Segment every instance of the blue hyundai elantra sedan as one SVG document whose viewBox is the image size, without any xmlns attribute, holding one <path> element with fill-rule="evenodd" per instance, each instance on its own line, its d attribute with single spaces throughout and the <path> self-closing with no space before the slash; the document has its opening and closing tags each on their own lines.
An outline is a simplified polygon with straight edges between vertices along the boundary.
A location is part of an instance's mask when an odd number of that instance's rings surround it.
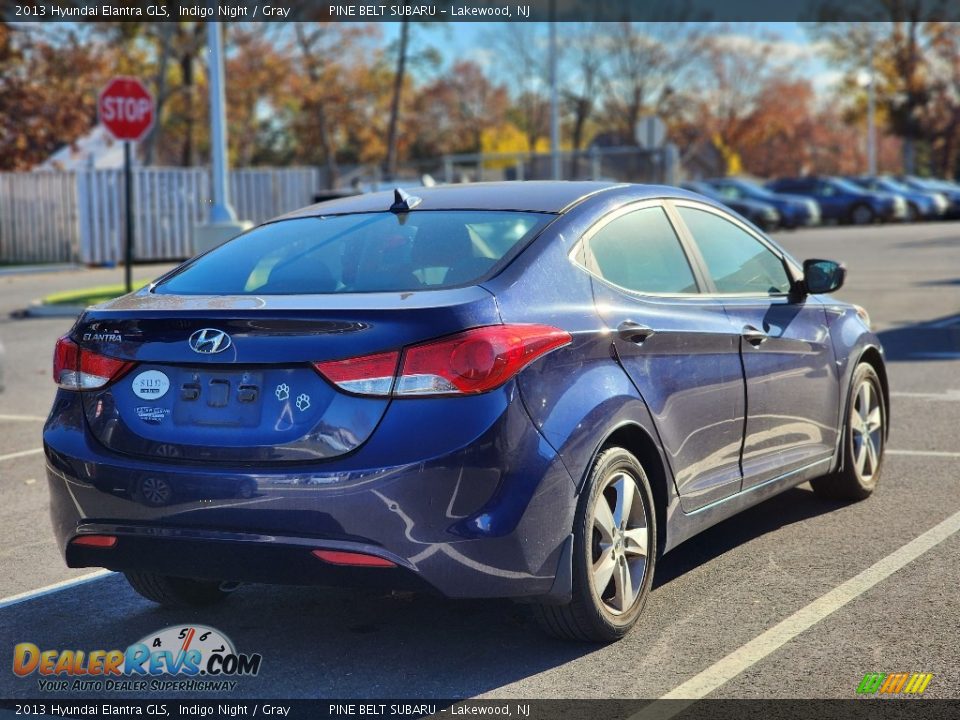
<svg viewBox="0 0 960 720">
<path fill-rule="evenodd" d="M 43 432 L 53 525 L 68 566 L 121 570 L 140 595 L 172 607 L 213 603 L 247 582 L 427 589 L 452 598 L 506 597 L 529 603 L 548 632 L 590 642 L 617 640 L 636 622 L 651 586 L 657 558 L 709 526 L 806 480 L 825 498 L 857 500 L 872 494 L 880 475 L 888 422 L 889 394 L 882 349 L 864 310 L 829 297 L 845 279 L 842 265 L 818 258 L 799 264 L 759 230 L 711 199 L 672 187 L 576 182 L 518 182 L 425 188 L 336 199 L 273 220 L 171 271 L 138 292 L 89 308 L 56 347 L 53 374 L 59 389 Z"/>
</svg>

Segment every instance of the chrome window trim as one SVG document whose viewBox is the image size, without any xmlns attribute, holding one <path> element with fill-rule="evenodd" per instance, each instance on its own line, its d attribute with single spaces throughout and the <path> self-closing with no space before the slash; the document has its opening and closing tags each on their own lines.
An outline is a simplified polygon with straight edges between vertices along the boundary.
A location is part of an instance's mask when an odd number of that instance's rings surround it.
<svg viewBox="0 0 960 720">
<path fill-rule="evenodd" d="M 699 252 L 699 245 L 680 215 L 676 213 L 678 222 L 681 223 L 689 241 L 697 250 L 698 259 L 703 265 L 703 269 L 712 290 L 704 294 L 708 297 L 726 299 L 764 299 L 789 298 L 795 294 L 795 287 L 802 276 L 802 272 L 791 258 L 762 234 L 727 212 L 713 205 L 686 198 L 673 198 L 668 203 L 673 208 L 686 207 L 711 213 L 731 223 L 752 237 L 779 259 L 792 286 L 790 291 L 782 293 L 725 293 L 717 291 L 705 262 Z"/>
<path fill-rule="evenodd" d="M 708 296 L 704 293 L 705 281 L 699 260 L 691 256 L 690 248 L 685 239 L 684 231 L 677 227 L 675 219 L 666 206 L 667 198 L 648 198 L 630 202 L 605 214 L 584 231 L 568 254 L 569 261 L 576 267 L 608 287 L 633 297 L 641 298 L 683 300 L 701 300 Z M 591 269 L 586 261 L 586 252 L 590 239 L 614 220 L 632 212 L 655 207 L 661 208 L 676 237 L 678 245 L 690 268 L 697 290 L 689 293 L 661 293 L 635 290 L 615 284 Z"/>
</svg>

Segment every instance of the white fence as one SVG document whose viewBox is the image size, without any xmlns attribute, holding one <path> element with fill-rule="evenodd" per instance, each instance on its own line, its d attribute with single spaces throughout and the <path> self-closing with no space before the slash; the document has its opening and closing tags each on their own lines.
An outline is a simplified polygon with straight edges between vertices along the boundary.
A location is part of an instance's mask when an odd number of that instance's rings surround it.
<svg viewBox="0 0 960 720">
<path fill-rule="evenodd" d="M 62 173 L 0 173 L 0 262 L 80 262 L 88 264 L 113 264 L 122 260 L 125 222 L 123 174 L 121 170 L 86 170 Z M 140 167 L 133 170 L 135 258 L 139 260 L 175 260 L 192 256 L 194 226 L 205 222 L 210 199 L 210 177 L 206 169 Z M 230 172 L 231 200 L 239 218 L 257 223 L 311 203 L 320 181 L 317 168 L 291 168 L 287 169 L 239 169 Z"/>
<path fill-rule="evenodd" d="M 78 247 L 76 182 L 72 173 L 0 173 L 0 263 L 36 263 L 74 260 Z"/>
</svg>

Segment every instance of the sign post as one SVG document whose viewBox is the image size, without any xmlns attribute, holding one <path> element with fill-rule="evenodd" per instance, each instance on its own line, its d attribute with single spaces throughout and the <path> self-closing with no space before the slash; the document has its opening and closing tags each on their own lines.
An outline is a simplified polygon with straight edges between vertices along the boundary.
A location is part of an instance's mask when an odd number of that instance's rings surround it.
<svg viewBox="0 0 960 720">
<path fill-rule="evenodd" d="M 132 143 L 140 141 L 153 127 L 155 112 L 154 97 L 138 78 L 120 76 L 112 79 L 101 92 L 98 99 L 98 114 L 100 121 L 116 140 L 124 142 L 125 230 L 124 256 L 126 293 L 132 292 L 132 270 L 134 242 L 132 159 Z"/>
</svg>

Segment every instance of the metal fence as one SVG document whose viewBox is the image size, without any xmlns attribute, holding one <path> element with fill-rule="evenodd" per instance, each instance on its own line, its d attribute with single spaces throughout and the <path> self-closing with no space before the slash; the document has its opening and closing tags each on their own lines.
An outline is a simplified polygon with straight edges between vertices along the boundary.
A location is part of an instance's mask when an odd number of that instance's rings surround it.
<svg viewBox="0 0 960 720">
<path fill-rule="evenodd" d="M 123 250 L 124 214 L 123 171 L 114 169 L 53 173 L 0 173 L 0 262 L 81 262 L 87 264 L 108 264 L 120 262 Z M 133 169 L 135 256 L 138 260 L 177 260 L 193 255 L 193 227 L 206 221 L 207 208 L 211 200 L 209 174 L 205 168 L 168 168 L 144 167 Z M 239 218 L 257 223 L 311 203 L 319 185 L 319 171 L 315 168 L 234 169 L 230 174 L 231 199 Z"/>
<path fill-rule="evenodd" d="M 654 183 L 675 184 L 679 178 L 680 162 L 676 147 L 669 144 L 662 147 L 647 149 L 632 146 L 624 147 L 594 147 L 580 151 L 564 151 L 558 153 L 559 179 L 570 180 L 611 180 L 619 182 Z M 553 178 L 553 156 L 549 153 L 489 153 L 445 155 L 442 159 L 442 181 L 447 182 L 506 180 L 540 180 Z"/>
<path fill-rule="evenodd" d="M 0 263 L 41 263 L 73 260 L 77 255 L 79 239 L 77 229 L 78 207 L 74 173 L 0 173 Z"/>
</svg>

